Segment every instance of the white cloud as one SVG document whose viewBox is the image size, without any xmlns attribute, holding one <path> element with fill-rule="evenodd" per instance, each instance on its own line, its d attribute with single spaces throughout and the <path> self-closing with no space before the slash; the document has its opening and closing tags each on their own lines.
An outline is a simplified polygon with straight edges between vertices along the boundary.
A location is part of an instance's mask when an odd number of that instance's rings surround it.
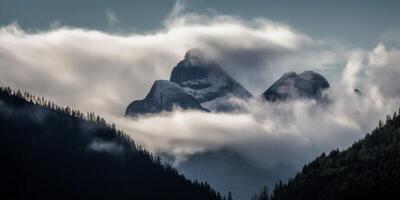
<svg viewBox="0 0 400 200">
<path fill-rule="evenodd" d="M 62 105 L 68 105 L 85 111 L 93 111 L 102 115 L 115 122 L 136 140 L 142 143 L 155 152 L 165 152 L 176 155 L 179 159 L 196 152 L 225 147 L 233 148 L 250 158 L 270 167 L 283 162 L 298 167 L 322 152 L 338 147 L 345 147 L 374 127 L 378 120 L 396 108 L 400 91 L 398 79 L 400 71 L 397 66 L 400 56 L 399 49 L 388 49 L 382 44 L 369 54 L 361 50 L 354 51 L 341 47 L 336 44 L 312 38 L 295 30 L 290 26 L 263 19 L 245 21 L 236 17 L 222 15 L 206 16 L 189 13 L 182 13 L 179 4 L 173 14 L 169 15 L 164 27 L 157 31 L 146 33 L 113 34 L 80 28 L 62 27 L 46 31 L 36 32 L 24 31 L 15 24 L 0 28 L 0 84 L 10 86 L 44 96 Z M 321 106 L 312 101 L 296 101 L 277 104 L 262 103 L 256 100 L 247 103 L 242 101 L 243 112 L 232 114 L 205 113 L 190 111 L 182 111 L 134 120 L 123 118 L 124 110 L 133 99 L 140 99 L 145 96 L 155 79 L 168 79 L 172 68 L 183 56 L 185 51 L 193 47 L 199 47 L 216 60 L 231 74 L 257 96 L 282 74 L 289 71 L 315 70 L 327 76 L 333 87 L 327 92 L 333 102 L 329 105 Z M 361 97 L 351 93 L 356 86 L 364 93 Z"/>
<path fill-rule="evenodd" d="M 92 142 L 88 147 L 90 150 L 102 152 L 115 153 L 120 153 L 123 151 L 123 147 L 113 142 L 105 142 L 100 140 L 96 140 Z"/>
<path fill-rule="evenodd" d="M 396 48 L 387 49 L 383 43 L 381 43 L 368 55 L 368 65 L 365 72 L 368 79 L 368 83 L 374 86 L 376 86 L 379 91 L 383 95 L 387 98 L 398 98 L 400 94 L 400 69 L 399 65 L 400 61 L 400 50 Z"/>
<path fill-rule="evenodd" d="M 112 9 L 108 8 L 107 8 L 105 12 L 107 21 L 107 25 L 108 29 L 111 29 L 112 30 L 117 28 L 120 22 L 119 21 L 119 20 Z"/>
<path fill-rule="evenodd" d="M 171 69 L 183 56 L 185 51 L 193 47 L 200 47 L 217 60 L 235 77 L 257 95 L 267 88 L 269 83 L 287 70 L 301 71 L 311 65 L 313 69 L 327 65 L 343 62 L 344 58 L 332 48 L 327 48 L 303 34 L 298 33 L 288 26 L 262 19 L 246 21 L 233 17 L 218 15 L 212 17 L 192 14 L 179 15 L 177 11 L 175 18 L 169 17 L 165 27 L 155 32 L 143 34 L 134 33 L 128 34 L 111 34 L 94 30 L 66 27 L 38 32 L 28 32 L 13 24 L 0 28 L 0 77 L 3 85 L 11 85 L 41 95 L 49 97 L 58 103 L 72 106 L 88 111 L 93 111 L 103 114 L 111 113 L 115 115 L 124 113 L 125 106 L 133 99 L 138 99 L 143 97 L 155 79 L 168 79 Z M 315 59 L 315 55 L 320 58 Z"/>
</svg>

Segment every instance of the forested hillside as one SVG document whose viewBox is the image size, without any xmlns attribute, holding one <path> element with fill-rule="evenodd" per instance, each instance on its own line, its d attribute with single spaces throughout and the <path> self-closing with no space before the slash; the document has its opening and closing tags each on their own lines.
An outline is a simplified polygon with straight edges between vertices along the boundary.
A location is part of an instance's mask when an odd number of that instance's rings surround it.
<svg viewBox="0 0 400 200">
<path fill-rule="evenodd" d="M 41 98 L 37 98 L 27 93 L 13 92 L 8 88 L 0 88 L 0 154 L 1 158 L 0 171 L 1 195 L 7 199 L 148 199 L 178 199 L 221 199 L 220 195 L 213 191 L 208 184 L 200 183 L 193 183 L 177 173 L 176 170 L 161 162 L 158 157 L 153 156 L 144 149 L 137 145 L 125 134 L 92 113 L 86 115 L 66 107 L 60 107 Z"/>
<path fill-rule="evenodd" d="M 388 115 L 385 126 L 380 120 L 378 127 L 371 134 L 367 134 L 365 138 L 355 143 L 349 148 L 342 151 L 334 150 L 327 155 L 324 153 L 312 162 L 304 166 L 302 172 L 298 174 L 286 184 L 278 183 L 272 195 L 272 200 L 329 200 L 358 199 L 400 199 L 400 118 L 395 112 L 392 117 Z"/>
</svg>

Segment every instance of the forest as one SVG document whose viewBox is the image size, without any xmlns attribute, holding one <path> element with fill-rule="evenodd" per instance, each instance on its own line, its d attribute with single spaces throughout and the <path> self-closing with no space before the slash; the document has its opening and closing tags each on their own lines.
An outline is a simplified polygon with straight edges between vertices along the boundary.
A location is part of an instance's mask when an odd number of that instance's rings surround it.
<svg viewBox="0 0 400 200">
<path fill-rule="evenodd" d="M 400 190 L 398 189 L 400 181 L 400 117 L 396 111 L 392 116 L 387 115 L 385 124 L 380 120 L 376 129 L 369 133 L 362 139 L 356 142 L 350 147 L 341 151 L 338 149 L 332 150 L 329 154 L 323 153 L 313 161 L 303 167 L 302 171 L 286 183 L 280 182 L 276 184 L 271 196 L 267 195 L 264 199 L 279 200 L 330 200 L 357 199 L 400 199 Z"/>
<path fill-rule="evenodd" d="M 36 97 L 28 93 L 19 91 L 15 92 L 8 88 L 0 88 L 0 154 L 1 158 L 0 173 L 1 194 L 9 199 L 175 199 L 206 199 L 215 200 L 226 199 L 222 195 L 216 192 L 206 183 L 189 181 L 168 164 L 162 162 L 159 157 L 155 156 L 139 145 L 124 133 L 116 129 L 114 124 L 109 124 L 103 119 L 93 113 L 84 114 L 68 107 L 62 107 L 42 98 Z M 227 194 L 229 198 L 233 198 Z"/>
<path fill-rule="evenodd" d="M 123 132 L 116 129 L 115 124 L 109 124 L 102 118 L 92 113 L 84 114 L 77 110 L 57 105 L 42 98 L 36 97 L 28 93 L 15 92 L 8 88 L 0 88 L 0 154 L 2 161 L 0 167 L 1 183 L 0 192 L 11 199 L 178 199 L 188 199 L 233 200 L 232 193 L 223 195 L 215 191 L 206 183 L 188 180 L 168 164 L 139 145 Z M 267 187 L 263 187 L 258 194 L 253 195 L 252 200 L 315 200 L 364 199 L 400 199 L 400 192 L 397 187 L 400 182 L 400 116 L 395 112 L 392 116 L 388 115 L 385 123 L 379 121 L 377 128 L 345 150 L 334 149 L 329 154 L 323 153 L 313 161 L 305 165 L 301 171 L 286 182 L 278 182 L 270 193 Z"/>
</svg>

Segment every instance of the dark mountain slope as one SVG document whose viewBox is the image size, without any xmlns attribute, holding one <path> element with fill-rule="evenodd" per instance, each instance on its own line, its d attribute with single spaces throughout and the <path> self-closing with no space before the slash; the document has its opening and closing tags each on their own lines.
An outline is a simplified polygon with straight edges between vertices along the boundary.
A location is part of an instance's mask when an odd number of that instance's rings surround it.
<svg viewBox="0 0 400 200">
<path fill-rule="evenodd" d="M 279 172 L 265 169 L 250 161 L 241 155 L 230 149 L 223 149 L 223 150 L 203 152 L 204 153 L 198 153 L 191 156 L 177 167 L 178 171 L 185 175 L 185 177 L 195 180 L 207 181 L 213 188 L 222 193 L 228 193 L 228 191 L 232 191 L 233 196 L 238 200 L 249 200 L 252 195 L 263 185 L 268 185 L 272 186 L 282 176 Z"/>
<path fill-rule="evenodd" d="M 273 193 L 273 200 L 332 200 L 355 199 L 400 199 L 400 118 L 395 113 L 392 120 L 389 115 L 386 125 L 382 126 L 380 121 L 378 128 L 374 130 L 371 134 L 367 134 L 365 138 L 355 143 L 351 147 L 344 151 L 334 150 L 328 155 L 323 154 L 315 160 L 304 167 L 302 171 L 286 184 L 278 184 Z"/>
<path fill-rule="evenodd" d="M 206 184 L 192 183 L 177 173 L 174 169 L 161 163 L 158 159 L 139 147 L 127 136 L 112 125 L 107 125 L 104 120 L 91 114 L 84 117 L 82 113 L 66 108 L 59 107 L 42 99 L 33 98 L 28 94 L 12 93 L 11 90 L 2 88 L 0 92 L 0 155 L 1 159 L 0 170 L 0 193 L 7 199 L 158 199 L 222 199 Z"/>
</svg>

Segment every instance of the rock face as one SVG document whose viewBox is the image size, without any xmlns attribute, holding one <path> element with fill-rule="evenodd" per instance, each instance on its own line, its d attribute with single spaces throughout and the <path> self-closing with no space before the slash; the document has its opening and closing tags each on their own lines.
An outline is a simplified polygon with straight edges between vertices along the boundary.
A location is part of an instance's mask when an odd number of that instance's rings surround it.
<svg viewBox="0 0 400 200">
<path fill-rule="evenodd" d="M 198 49 L 194 48 L 189 50 L 185 55 L 184 60 L 180 61 L 173 69 L 170 80 L 180 85 L 187 93 L 191 95 L 205 108 L 211 111 L 226 111 L 232 109 L 228 101 L 230 97 L 245 99 L 252 97 L 252 96 L 245 88 L 226 73 L 223 70 L 217 63 L 206 58 L 202 52 Z"/>
<path fill-rule="evenodd" d="M 173 69 L 171 74 L 170 81 L 164 80 L 160 80 L 155 82 L 145 99 L 133 101 L 126 110 L 125 115 L 134 116 L 145 114 L 158 113 L 164 111 L 169 111 L 173 110 L 174 106 L 184 109 L 194 109 L 208 111 L 231 111 L 235 109 L 234 105 L 229 101 L 231 97 L 246 99 L 253 96 L 242 86 L 231 77 L 223 71 L 221 67 L 215 62 L 206 58 L 202 52 L 195 48 L 190 50 L 185 54 L 184 59 L 177 64 Z"/>
<path fill-rule="evenodd" d="M 144 100 L 135 100 L 127 107 L 125 115 L 136 116 L 141 114 L 145 114 L 158 113 L 164 111 L 171 111 L 175 107 L 179 107 L 183 109 L 194 109 L 205 110 L 193 97 L 185 92 L 178 84 L 165 80 L 158 80 L 154 82 L 154 83 L 150 91 L 147 95 Z"/>
<path fill-rule="evenodd" d="M 299 75 L 294 72 L 290 72 L 285 74 L 261 95 L 267 100 L 272 101 L 285 100 L 299 98 L 311 98 L 319 100 L 322 98 L 322 91 L 330 86 L 327 80 L 321 75 L 312 71 L 305 71 Z"/>
</svg>

